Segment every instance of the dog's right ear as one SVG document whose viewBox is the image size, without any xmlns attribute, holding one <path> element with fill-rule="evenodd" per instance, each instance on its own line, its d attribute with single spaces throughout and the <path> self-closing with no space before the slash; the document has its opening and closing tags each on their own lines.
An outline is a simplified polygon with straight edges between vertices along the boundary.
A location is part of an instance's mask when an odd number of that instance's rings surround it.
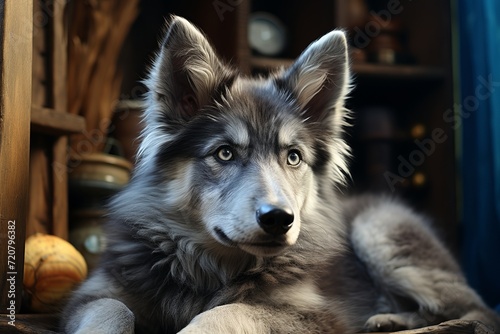
<svg viewBox="0 0 500 334">
<path fill-rule="evenodd" d="M 221 62 L 206 38 L 195 26 L 185 19 L 176 16 L 172 16 L 168 25 L 160 50 L 152 67 L 148 78 L 145 82 L 150 92 L 149 98 L 152 99 L 155 107 L 153 112 L 158 113 L 160 117 L 169 121 L 179 122 L 188 121 L 204 106 L 209 102 L 214 91 L 224 83 L 233 77 L 232 71 Z"/>
<path fill-rule="evenodd" d="M 349 88 L 349 67 L 347 39 L 344 32 L 340 30 L 334 30 L 309 45 L 289 69 L 280 75 L 276 81 L 281 88 L 293 92 L 306 118 L 314 122 L 322 123 L 327 122 L 332 123 L 335 128 L 343 124 L 344 110 L 344 101 Z"/>
</svg>

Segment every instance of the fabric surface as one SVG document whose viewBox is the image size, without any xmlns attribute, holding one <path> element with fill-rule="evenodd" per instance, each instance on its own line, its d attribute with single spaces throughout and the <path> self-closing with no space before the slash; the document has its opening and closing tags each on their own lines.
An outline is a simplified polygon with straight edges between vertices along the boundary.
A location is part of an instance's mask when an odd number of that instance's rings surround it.
<svg viewBox="0 0 500 334">
<path fill-rule="evenodd" d="M 457 110 L 457 124 L 461 124 L 461 161 L 463 201 L 462 259 L 464 268 L 470 283 L 482 296 L 490 306 L 500 308 L 500 0 L 459 0 L 458 11 L 460 54 L 460 94 L 461 110 Z"/>
</svg>

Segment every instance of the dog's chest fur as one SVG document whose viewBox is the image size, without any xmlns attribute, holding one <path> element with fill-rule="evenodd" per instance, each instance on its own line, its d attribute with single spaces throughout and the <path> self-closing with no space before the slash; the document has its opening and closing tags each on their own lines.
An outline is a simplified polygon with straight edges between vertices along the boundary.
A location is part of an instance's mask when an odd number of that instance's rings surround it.
<svg viewBox="0 0 500 334">
<path fill-rule="evenodd" d="M 174 329 L 180 329 L 187 325 L 194 316 L 217 306 L 240 302 L 260 304 L 264 303 L 273 307 L 292 307 L 305 313 L 317 313 L 327 306 L 314 278 L 318 278 L 323 274 L 317 269 L 325 267 L 322 260 L 312 264 L 308 258 L 312 256 L 318 258 L 316 254 L 308 254 L 302 251 L 300 244 L 283 254 L 270 258 L 261 258 L 253 257 L 246 259 L 241 258 L 239 272 L 234 271 L 234 263 L 225 263 L 226 259 L 217 259 L 212 256 L 198 253 L 207 251 L 193 247 L 188 247 L 192 252 L 188 254 L 185 246 L 181 247 L 178 242 L 171 240 L 169 248 L 162 242 L 163 247 L 171 251 L 167 254 L 158 249 L 154 250 L 152 246 L 127 237 L 116 245 L 128 244 L 129 251 L 125 253 L 113 252 L 113 243 L 109 248 L 108 256 L 103 260 L 109 264 L 107 273 L 114 281 L 118 282 L 129 300 L 127 304 L 132 310 L 141 324 L 161 323 L 163 328 L 138 328 L 139 331 L 152 332 L 158 330 L 170 332 Z M 212 264 L 199 262 L 200 258 L 214 260 Z M 134 309 L 134 305 L 142 305 L 142 309 Z M 179 251 L 183 254 L 180 258 L 175 253 Z M 136 268 L 153 268 L 146 271 Z M 195 272 L 190 266 L 196 267 Z"/>
</svg>

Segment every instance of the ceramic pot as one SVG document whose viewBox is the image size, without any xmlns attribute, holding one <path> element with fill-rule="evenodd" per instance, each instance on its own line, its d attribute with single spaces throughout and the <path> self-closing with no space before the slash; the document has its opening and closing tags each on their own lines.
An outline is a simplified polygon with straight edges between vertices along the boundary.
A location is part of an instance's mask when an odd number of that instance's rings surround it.
<svg viewBox="0 0 500 334">
<path fill-rule="evenodd" d="M 72 209 L 81 208 L 102 207 L 107 199 L 116 193 L 128 183 L 132 166 L 130 162 L 121 157 L 103 153 L 93 153 L 70 159 L 68 166 L 68 178 L 70 206 Z"/>
</svg>

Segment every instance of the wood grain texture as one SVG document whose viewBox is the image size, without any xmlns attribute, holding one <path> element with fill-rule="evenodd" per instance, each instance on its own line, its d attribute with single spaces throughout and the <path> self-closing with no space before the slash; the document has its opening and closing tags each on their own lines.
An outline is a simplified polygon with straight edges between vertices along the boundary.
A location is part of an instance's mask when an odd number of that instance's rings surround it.
<svg viewBox="0 0 500 334">
<path fill-rule="evenodd" d="M 52 134 L 59 130 L 56 125 L 62 122 L 55 122 L 49 108 L 53 106 L 52 95 L 52 81 L 51 72 L 52 62 L 50 62 L 52 37 L 48 28 L 51 22 L 51 17 L 47 12 L 47 0 L 33 0 L 33 15 L 34 19 L 33 30 L 32 88 L 31 136 L 30 143 L 30 173 L 29 177 L 30 197 L 26 230 L 27 237 L 36 232 L 43 233 L 48 233 L 51 228 L 52 222 L 51 212 L 49 209 L 52 205 L 51 175 L 48 168 L 51 157 L 51 151 L 52 139 L 45 134 Z"/>
<path fill-rule="evenodd" d="M 139 11 L 138 0 L 121 1 L 117 0 L 110 1 L 77 1 L 73 3 L 69 12 L 68 43 L 68 69 L 67 76 L 68 98 L 68 113 L 85 116 L 86 122 L 86 129 L 89 133 L 98 134 L 89 141 L 86 135 L 72 135 L 71 140 L 72 149 L 78 153 L 83 142 L 90 144 L 92 151 L 102 151 L 105 145 L 107 130 L 120 95 L 121 75 L 117 70 L 117 60 L 124 40 Z"/>
<path fill-rule="evenodd" d="M 52 234 L 60 237 L 66 240 L 68 239 L 68 188 L 67 163 L 68 136 L 61 136 L 56 139 L 53 148 L 51 168 L 52 174 L 52 183 L 54 194 L 52 205 Z"/>
<path fill-rule="evenodd" d="M 65 17 L 65 13 L 68 1 L 36 0 L 33 9 L 36 18 L 45 20 L 35 22 L 35 28 L 33 70 L 33 102 L 31 114 L 31 131 L 38 139 L 32 142 L 31 150 L 32 160 L 30 172 L 31 179 L 28 236 L 35 231 L 49 233 L 67 239 L 68 232 L 68 219 L 67 178 L 66 167 L 67 163 L 68 135 L 82 133 L 85 129 L 85 120 L 82 116 L 68 114 L 67 91 L 67 23 Z"/>
<path fill-rule="evenodd" d="M 251 74 L 250 57 L 251 53 L 249 45 L 247 41 L 248 39 L 248 26 L 249 16 L 251 9 L 251 1 L 247 0 L 242 0 L 236 9 L 237 21 L 235 29 L 237 30 L 236 46 L 237 58 L 239 67 L 242 72 L 247 74 Z"/>
<path fill-rule="evenodd" d="M 85 119 L 80 116 L 67 113 L 63 111 L 48 108 L 44 108 L 37 106 L 33 106 L 31 113 L 31 126 L 33 131 L 39 133 L 57 136 L 83 132 L 85 128 Z"/>
<path fill-rule="evenodd" d="M 28 197 L 29 153 L 32 71 L 32 15 L 33 5 L 32 0 L 1 1 L 3 9 L 2 21 L 0 73 L 1 71 L 0 92 L 0 183 L 2 188 L 0 192 L 0 271 L 3 278 L 6 272 L 16 272 L 15 295 L 14 299 L 7 297 L 11 288 L 6 279 L 0 280 L 0 310 L 5 310 L 12 300 L 15 300 L 15 308 L 20 310 L 24 253 L 24 242 Z M 15 221 L 15 266 L 14 270 L 8 267 L 8 254 L 7 241 L 9 221 Z"/>
<path fill-rule="evenodd" d="M 67 1 L 53 1 L 53 11 L 54 13 L 52 33 L 53 31 L 52 59 L 53 63 L 52 69 L 53 87 L 53 106 L 56 112 L 62 115 L 67 115 L 68 104 L 67 99 L 67 41 L 66 26 L 64 16 Z M 55 139 L 52 151 L 52 161 L 51 165 L 53 197 L 52 206 L 52 234 L 60 237 L 64 239 L 68 239 L 68 181 L 66 168 L 68 156 L 67 152 L 68 144 L 68 136 L 62 136 Z M 68 122 L 67 124 L 79 125 L 74 129 L 80 133 L 84 131 L 85 123 L 83 119 L 79 118 L 78 121 Z"/>
<path fill-rule="evenodd" d="M 52 216 L 50 211 L 52 196 L 52 191 L 50 185 L 49 169 L 51 156 L 49 147 L 52 145 L 52 139 L 46 136 L 41 135 L 37 133 L 31 133 L 30 144 L 30 167 L 29 186 L 30 190 L 29 195 L 29 203 L 28 216 L 26 230 L 26 237 L 36 233 L 49 233 L 51 229 Z"/>
</svg>

